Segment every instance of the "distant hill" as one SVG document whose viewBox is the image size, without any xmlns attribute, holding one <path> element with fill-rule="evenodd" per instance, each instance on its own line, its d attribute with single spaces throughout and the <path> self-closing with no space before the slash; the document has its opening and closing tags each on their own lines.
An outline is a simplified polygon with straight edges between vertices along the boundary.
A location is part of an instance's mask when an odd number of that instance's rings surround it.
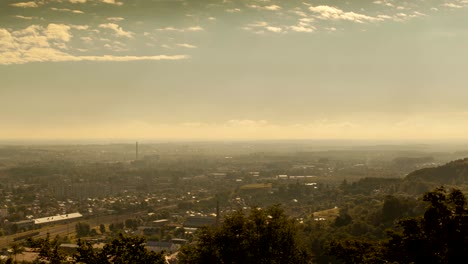
<svg viewBox="0 0 468 264">
<path fill-rule="evenodd" d="M 426 168 L 418 170 L 412 172 L 406 176 L 405 181 L 418 181 L 437 184 L 442 185 L 451 185 L 468 184 L 468 158 L 457 160 L 448 163 L 444 165 L 432 168 Z"/>
</svg>

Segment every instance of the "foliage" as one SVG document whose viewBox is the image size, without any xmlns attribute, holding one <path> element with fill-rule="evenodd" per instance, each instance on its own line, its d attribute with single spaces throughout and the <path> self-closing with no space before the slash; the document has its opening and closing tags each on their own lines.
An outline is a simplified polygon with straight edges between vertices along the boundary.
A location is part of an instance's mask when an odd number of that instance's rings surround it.
<svg viewBox="0 0 468 264">
<path fill-rule="evenodd" d="M 77 237 L 81 237 L 88 236 L 90 234 L 91 230 L 90 225 L 86 223 L 85 223 L 80 222 L 75 225 L 75 229 L 76 231 Z"/>
<path fill-rule="evenodd" d="M 139 263 L 145 263 L 164 264 L 165 261 L 163 253 L 158 253 L 149 251 L 145 248 L 146 240 L 142 237 L 132 237 L 119 234 L 118 238 L 113 239 L 110 243 L 106 244 L 102 250 L 94 249 L 91 244 L 80 240 L 78 243 L 78 252 L 74 257 L 76 263 L 99 264 L 111 263 L 116 264 Z"/>
<path fill-rule="evenodd" d="M 109 230 L 114 233 L 118 233 L 119 231 L 123 230 L 125 225 L 124 224 L 123 222 L 119 222 L 117 223 L 111 223 L 109 226 Z"/>
<path fill-rule="evenodd" d="M 460 190 L 454 189 L 449 193 L 441 186 L 433 191 L 425 194 L 423 200 L 430 203 L 422 217 L 412 218 L 406 219 L 399 222 L 399 226 L 404 230 L 400 233 L 394 232 L 390 233 L 390 240 L 388 244 L 388 259 L 403 260 L 407 263 L 455 263 L 459 260 L 468 258 L 468 211 L 466 198 Z"/>
<path fill-rule="evenodd" d="M 307 263 L 307 254 L 301 247 L 297 237 L 297 228 L 294 221 L 289 219 L 284 213 L 282 209 L 277 206 L 273 206 L 264 210 L 257 208 L 252 208 L 250 214 L 246 215 L 243 211 L 237 211 L 225 218 L 224 222 L 221 226 L 212 228 L 203 228 L 198 235 L 197 243 L 193 245 L 189 245 L 183 248 L 179 255 L 180 259 L 180 263 Z"/>
<path fill-rule="evenodd" d="M 399 230 L 388 230 L 388 241 L 366 241 L 350 239 L 335 240 L 330 243 L 328 248 L 329 254 L 338 258 L 346 263 L 412 263 L 416 264 L 425 263 L 443 264 L 448 263 L 459 263 L 460 260 L 468 258 L 468 217 L 467 200 L 460 190 L 454 189 L 448 192 L 442 186 L 423 195 L 423 201 L 428 203 L 426 210 L 422 216 L 402 219 L 398 221 Z M 399 204 L 391 197 L 388 206 L 392 208 Z M 388 216 L 391 220 L 394 216 L 391 209 Z"/>
<path fill-rule="evenodd" d="M 12 254 L 14 255 L 14 259 L 16 263 L 16 257 L 18 254 L 22 254 L 24 251 L 24 247 L 19 244 L 15 243 L 14 243 L 12 245 L 11 243 L 11 248 Z"/>
<path fill-rule="evenodd" d="M 329 245 L 327 249 L 331 254 L 341 260 L 345 263 L 361 263 L 359 264 L 386 263 L 383 259 L 382 249 L 380 244 L 373 241 L 369 241 L 352 239 L 344 239 L 342 240 L 338 240 L 332 241 Z"/>
<path fill-rule="evenodd" d="M 106 231 L 106 229 L 104 224 L 100 224 L 99 229 L 101 234 L 104 234 Z"/>
<path fill-rule="evenodd" d="M 37 259 L 37 262 L 41 263 L 45 263 L 56 264 L 65 263 L 65 255 L 59 251 L 59 243 L 57 238 L 50 240 L 50 237 L 48 233 L 45 239 L 40 239 L 38 242 L 40 247 L 39 251 L 39 255 Z"/>
</svg>

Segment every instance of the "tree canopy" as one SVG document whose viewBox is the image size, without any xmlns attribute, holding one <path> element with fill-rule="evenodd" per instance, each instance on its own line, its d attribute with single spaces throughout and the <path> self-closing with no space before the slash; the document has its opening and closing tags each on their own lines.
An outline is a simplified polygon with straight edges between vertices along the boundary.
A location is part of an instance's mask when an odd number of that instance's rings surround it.
<svg viewBox="0 0 468 264">
<path fill-rule="evenodd" d="M 195 244 L 184 247 L 179 255 L 179 259 L 180 263 L 292 263 L 307 263 L 306 251 L 302 249 L 297 236 L 297 227 L 295 221 L 288 218 L 279 206 L 274 206 L 266 209 L 252 208 L 248 214 L 241 210 L 237 211 L 226 217 L 222 225 L 218 227 L 207 228 L 202 228 L 198 235 L 198 239 Z"/>
<path fill-rule="evenodd" d="M 100 264 L 110 263 L 117 264 L 142 263 L 160 264 L 164 264 L 165 261 L 163 253 L 159 253 L 148 251 L 145 247 L 146 241 L 143 237 L 135 236 L 126 236 L 119 234 L 118 238 L 113 239 L 110 243 L 106 244 L 102 250 L 94 249 L 91 244 L 80 240 L 78 244 L 78 252 L 75 256 L 75 263 Z"/>
<path fill-rule="evenodd" d="M 402 219 L 398 221 L 397 229 L 388 231 L 388 239 L 384 241 L 365 241 L 352 239 L 336 240 L 330 243 L 329 248 L 330 255 L 335 256 L 346 263 L 432 263 L 436 264 L 457 263 L 461 260 L 468 259 L 468 215 L 467 200 L 461 191 L 457 189 L 447 191 L 443 186 L 423 195 L 423 201 L 428 203 L 425 213 L 421 216 Z"/>
</svg>

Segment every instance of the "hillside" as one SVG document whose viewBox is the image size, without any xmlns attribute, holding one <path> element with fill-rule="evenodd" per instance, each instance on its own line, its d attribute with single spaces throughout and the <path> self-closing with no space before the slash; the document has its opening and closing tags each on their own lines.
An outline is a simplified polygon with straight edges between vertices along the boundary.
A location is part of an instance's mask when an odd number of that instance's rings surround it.
<svg viewBox="0 0 468 264">
<path fill-rule="evenodd" d="M 457 160 L 448 163 L 444 165 L 432 168 L 426 168 L 418 170 L 412 172 L 406 176 L 405 181 L 420 181 L 430 183 L 434 183 L 440 185 L 453 185 L 468 184 L 468 158 Z"/>
</svg>

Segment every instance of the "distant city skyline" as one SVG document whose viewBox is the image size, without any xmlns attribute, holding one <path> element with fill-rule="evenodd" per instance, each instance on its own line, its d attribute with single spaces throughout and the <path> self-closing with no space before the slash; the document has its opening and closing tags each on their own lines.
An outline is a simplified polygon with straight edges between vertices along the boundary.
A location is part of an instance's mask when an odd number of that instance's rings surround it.
<svg viewBox="0 0 468 264">
<path fill-rule="evenodd" d="M 405 141 L 468 140 L 468 95 L 466 71 L 468 67 L 468 1 L 460 0 L 395 1 L 391 0 L 338 1 L 230 0 L 156 0 L 150 1 L 128 0 L 5 0 L 0 3 L 0 141 L 17 140 L 210 140 L 265 140 L 288 139 Z"/>
</svg>

